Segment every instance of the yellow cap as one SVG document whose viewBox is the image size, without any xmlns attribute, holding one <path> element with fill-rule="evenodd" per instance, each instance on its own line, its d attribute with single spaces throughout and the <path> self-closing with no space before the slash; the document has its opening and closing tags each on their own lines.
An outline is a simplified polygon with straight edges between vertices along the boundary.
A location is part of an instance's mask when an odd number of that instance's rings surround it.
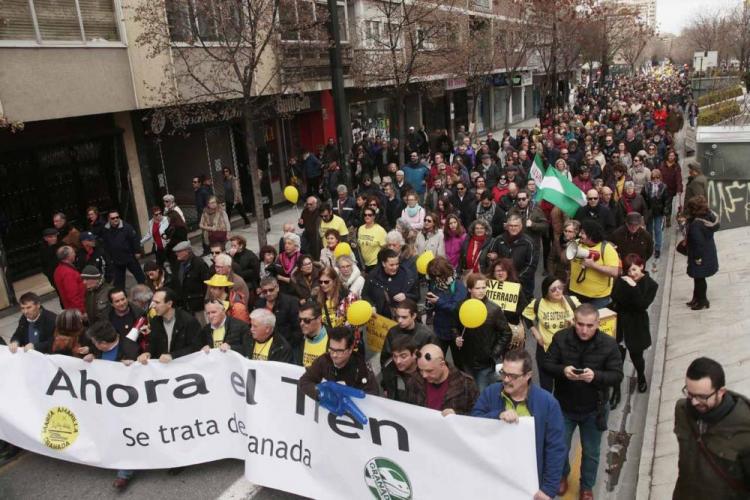
<svg viewBox="0 0 750 500">
<path fill-rule="evenodd" d="M 218 274 L 214 274 L 209 280 L 203 282 L 209 286 L 218 287 L 229 287 L 233 286 L 233 283 L 229 281 L 225 275 Z"/>
</svg>

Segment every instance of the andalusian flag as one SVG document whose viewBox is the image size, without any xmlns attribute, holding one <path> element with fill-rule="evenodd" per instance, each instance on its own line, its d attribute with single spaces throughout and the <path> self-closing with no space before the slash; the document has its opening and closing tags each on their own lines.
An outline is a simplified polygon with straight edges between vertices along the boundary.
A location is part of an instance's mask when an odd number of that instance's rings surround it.
<svg viewBox="0 0 750 500">
<path fill-rule="evenodd" d="M 545 200 L 558 207 L 570 217 L 574 217 L 578 209 L 586 204 L 586 197 L 584 193 L 568 179 L 565 175 L 561 173 L 552 166 L 549 166 L 546 171 L 538 190 L 537 200 Z"/>
<path fill-rule="evenodd" d="M 542 157 L 539 153 L 535 153 L 534 162 L 531 167 L 529 173 L 530 178 L 534 180 L 537 186 L 541 185 L 544 175 L 544 166 L 543 162 Z"/>
</svg>

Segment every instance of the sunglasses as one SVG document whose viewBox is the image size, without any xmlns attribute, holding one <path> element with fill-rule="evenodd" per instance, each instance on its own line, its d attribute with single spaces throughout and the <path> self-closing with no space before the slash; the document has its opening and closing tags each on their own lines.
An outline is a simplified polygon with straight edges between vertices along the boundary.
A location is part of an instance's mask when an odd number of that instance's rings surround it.
<svg viewBox="0 0 750 500">
<path fill-rule="evenodd" d="M 364 217 L 374 217 L 374 214 L 372 213 L 366 213 L 365 212 Z"/>
<path fill-rule="evenodd" d="M 322 284 L 326 285 L 331 283 L 331 280 L 321 280 L 323 279 L 319 280 L 319 283 Z"/>
<path fill-rule="evenodd" d="M 318 316 L 316 316 L 312 318 L 299 318 L 299 322 L 308 325 L 320 317 Z"/>
<path fill-rule="evenodd" d="M 592 201 L 600 199 L 597 197 L 588 197 L 587 200 Z"/>
<path fill-rule="evenodd" d="M 213 252 L 209 252 L 213 255 L 219 255 L 223 252 L 219 251 L 211 251 Z"/>
<path fill-rule="evenodd" d="M 439 360 L 444 359 L 443 356 L 434 356 L 429 353 L 426 353 L 422 354 L 420 350 L 416 352 L 416 358 L 418 359 L 422 359 L 423 357 L 426 361 Z"/>
</svg>

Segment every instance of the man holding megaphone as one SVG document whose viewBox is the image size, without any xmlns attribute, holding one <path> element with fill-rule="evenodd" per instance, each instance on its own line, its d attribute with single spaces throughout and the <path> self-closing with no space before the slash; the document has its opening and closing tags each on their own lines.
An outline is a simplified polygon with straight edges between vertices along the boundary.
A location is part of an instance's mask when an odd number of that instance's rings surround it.
<svg viewBox="0 0 750 500">
<path fill-rule="evenodd" d="M 573 241 L 566 247 L 566 256 L 571 262 L 571 270 L 569 290 L 580 299 L 581 303 L 590 303 L 598 309 L 605 307 L 610 303 L 610 296 L 614 281 L 620 274 L 621 266 L 615 246 L 604 240 L 604 232 L 600 224 L 592 220 L 586 220 L 582 222 L 579 241 Z"/>
</svg>

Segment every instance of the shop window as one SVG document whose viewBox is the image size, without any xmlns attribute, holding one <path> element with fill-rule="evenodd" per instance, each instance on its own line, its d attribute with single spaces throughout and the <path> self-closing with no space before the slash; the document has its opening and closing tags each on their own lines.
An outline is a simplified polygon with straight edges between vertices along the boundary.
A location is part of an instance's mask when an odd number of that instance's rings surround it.
<svg viewBox="0 0 750 500">
<path fill-rule="evenodd" d="M 117 22 L 114 0 L 35 0 L 31 3 L 27 0 L 2 0 L 0 4 L 0 41 L 36 41 L 40 43 L 86 43 L 119 42 L 120 36 Z"/>
</svg>

